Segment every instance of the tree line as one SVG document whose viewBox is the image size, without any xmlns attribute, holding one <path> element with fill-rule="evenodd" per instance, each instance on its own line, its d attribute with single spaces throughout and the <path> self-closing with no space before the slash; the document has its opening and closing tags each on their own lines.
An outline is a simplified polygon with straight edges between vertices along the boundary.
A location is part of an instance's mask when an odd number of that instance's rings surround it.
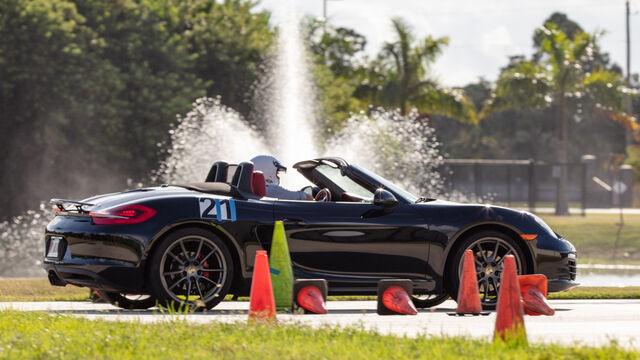
<svg viewBox="0 0 640 360">
<path fill-rule="evenodd" d="M 632 115 L 640 113 L 638 91 L 625 81 L 619 66 L 610 62 L 609 55 L 600 49 L 601 30 L 590 34 L 564 14 L 554 12 L 533 34 L 534 52 L 530 60 L 519 54 L 511 57 L 508 65 L 502 69 L 497 80 L 493 83 L 483 79 L 463 87 L 450 89 L 442 87 L 429 74 L 430 66 L 448 43 L 448 38 L 433 38 L 415 39 L 409 27 L 402 19 L 396 18 L 391 21 L 396 40 L 385 44 L 379 54 L 373 59 L 346 71 L 344 57 L 353 55 L 353 48 L 362 51 L 364 39 L 348 29 L 338 28 L 327 31 L 326 24 L 311 26 L 312 32 L 321 30 L 320 45 L 312 44 L 318 63 L 332 70 L 335 77 L 344 78 L 351 86 L 352 97 L 358 99 L 361 107 L 371 104 L 399 109 L 404 114 L 410 108 L 416 109 L 424 120 L 435 128 L 445 153 L 450 157 L 471 158 L 531 159 L 559 165 L 559 179 L 557 189 L 556 214 L 568 214 L 568 164 L 579 162 L 581 155 L 589 153 L 608 159 L 611 166 L 619 166 L 631 154 L 627 161 L 636 165 L 636 177 L 640 181 L 640 145 L 637 119 Z M 332 93 L 331 86 L 324 91 Z"/>
<path fill-rule="evenodd" d="M 126 179 L 143 180 L 164 156 L 167 146 L 169 127 L 176 121 L 176 115 L 186 113 L 195 99 L 202 96 L 222 96 L 226 104 L 245 115 L 249 114 L 248 90 L 261 75 L 263 62 L 269 55 L 275 32 L 269 25 L 270 13 L 256 10 L 253 2 L 241 0 L 226 0 L 222 2 L 203 0 L 182 1 L 178 0 L 1 0 L 0 7 L 0 186 L 4 191 L 0 199 L 0 218 L 18 213 L 52 196 L 81 196 L 124 188 Z"/>
<path fill-rule="evenodd" d="M 178 114 L 186 113 L 195 99 L 202 96 L 220 96 L 222 102 L 262 128 L 252 97 L 255 85 L 266 74 L 265 63 L 271 58 L 277 29 L 269 24 L 270 12 L 257 9 L 254 0 L 154 0 L 2 0 L 0 4 L 0 184 L 5 192 L 0 198 L 0 218 L 13 215 L 53 195 L 78 196 L 121 189 L 127 179 L 144 182 L 170 147 L 168 133 Z M 600 33 L 588 33 L 563 14 L 553 14 L 533 36 L 535 52 L 531 59 L 515 55 L 495 83 L 482 79 L 461 88 L 444 88 L 430 75 L 430 66 L 447 47 L 448 38 L 417 38 L 401 18 L 390 19 L 389 25 L 395 36 L 374 58 L 365 57 L 366 38 L 354 30 L 311 19 L 305 19 L 305 37 L 313 62 L 313 79 L 318 90 L 319 124 L 325 139 L 340 130 L 351 113 L 366 111 L 372 106 L 419 111 L 418 120 L 435 127 L 445 153 L 454 157 L 531 158 L 553 162 L 571 162 L 586 151 L 597 154 L 626 152 L 621 138 L 636 131 L 636 122 L 624 111 L 624 100 L 628 90 L 620 71 L 599 48 Z M 638 113 L 640 105 L 635 94 L 632 113 Z"/>
</svg>

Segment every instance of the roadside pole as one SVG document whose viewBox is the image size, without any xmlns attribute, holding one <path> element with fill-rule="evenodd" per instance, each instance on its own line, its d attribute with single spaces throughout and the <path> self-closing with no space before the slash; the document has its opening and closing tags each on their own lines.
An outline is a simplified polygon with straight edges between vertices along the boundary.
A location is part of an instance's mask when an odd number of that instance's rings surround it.
<svg viewBox="0 0 640 360">
<path fill-rule="evenodd" d="M 618 229 L 612 257 L 612 261 L 615 261 L 620 238 L 622 230 L 624 226 L 623 209 L 623 200 L 622 195 L 626 190 L 626 186 L 622 182 L 620 178 L 620 168 L 618 168 L 615 173 L 615 181 L 612 187 L 612 190 L 616 195 L 618 199 L 619 211 L 619 218 Z"/>
</svg>

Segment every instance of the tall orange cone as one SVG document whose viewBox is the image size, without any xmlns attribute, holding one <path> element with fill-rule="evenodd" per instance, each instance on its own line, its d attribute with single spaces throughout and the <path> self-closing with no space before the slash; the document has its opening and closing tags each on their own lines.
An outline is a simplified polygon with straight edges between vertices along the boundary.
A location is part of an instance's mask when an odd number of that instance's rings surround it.
<svg viewBox="0 0 640 360">
<path fill-rule="evenodd" d="M 270 275 L 269 264 L 266 251 L 260 250 L 256 252 L 253 276 L 251 285 L 250 296 L 249 321 L 254 321 L 275 322 L 276 318 L 276 312 L 275 303 Z"/>
<path fill-rule="evenodd" d="M 523 307 L 525 314 L 534 316 L 543 315 L 551 316 L 555 314 L 555 310 L 550 305 L 547 301 L 547 279 L 545 275 L 541 274 L 534 274 L 530 275 L 522 275 L 518 276 L 519 283 Z"/>
<path fill-rule="evenodd" d="M 482 308 L 477 280 L 477 277 L 473 251 L 471 250 L 466 250 L 464 258 L 463 269 L 461 277 L 457 299 L 457 307 L 456 314 L 460 315 L 469 314 L 478 314 L 482 313 Z"/>
<path fill-rule="evenodd" d="M 418 312 L 409 295 L 405 289 L 401 287 L 396 285 L 388 288 L 383 292 L 382 298 L 382 302 L 385 307 L 390 310 L 397 313 L 407 315 L 416 315 Z"/>
<path fill-rule="evenodd" d="M 517 274 L 515 260 L 512 255 L 507 255 L 504 260 L 497 305 L 497 313 L 495 326 L 494 339 L 499 338 L 503 340 L 519 338 L 522 337 L 526 342 L 526 336 L 523 315 L 523 309 L 520 297 L 519 283 L 517 279 Z"/>
<path fill-rule="evenodd" d="M 308 311 L 312 313 L 319 314 L 327 314 L 327 310 L 325 305 L 325 301 L 321 291 L 316 286 L 310 285 L 301 289 L 297 294 L 296 299 L 299 306 Z"/>
</svg>

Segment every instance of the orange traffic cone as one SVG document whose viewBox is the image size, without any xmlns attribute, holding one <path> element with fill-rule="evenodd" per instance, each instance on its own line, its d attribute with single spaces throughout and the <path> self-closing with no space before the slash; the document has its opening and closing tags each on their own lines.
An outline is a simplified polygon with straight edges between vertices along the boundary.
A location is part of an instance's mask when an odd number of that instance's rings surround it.
<svg viewBox="0 0 640 360">
<path fill-rule="evenodd" d="M 503 340 L 517 338 L 521 336 L 526 340 L 525 330 L 523 316 L 523 309 L 520 297 L 520 291 L 516 273 L 515 258 L 511 255 L 507 255 L 504 260 L 497 305 L 497 314 L 495 326 L 494 339 L 499 338 Z"/>
<path fill-rule="evenodd" d="M 326 301 L 328 293 L 328 282 L 324 279 L 295 279 L 293 286 L 294 314 L 327 314 L 326 304 Z"/>
<path fill-rule="evenodd" d="M 382 302 L 386 308 L 392 311 L 400 314 L 411 315 L 415 315 L 418 313 L 410 297 L 404 288 L 396 285 L 390 287 L 385 290 L 382 296 Z"/>
<path fill-rule="evenodd" d="M 471 314 L 476 315 L 482 313 L 482 308 L 477 280 L 477 277 L 473 251 L 471 250 L 466 250 L 465 253 L 463 267 L 463 271 L 461 276 L 457 300 L 457 307 L 456 314 L 459 315 Z"/>
<path fill-rule="evenodd" d="M 276 318 L 276 310 L 270 275 L 269 265 L 266 251 L 262 250 L 256 252 L 253 277 L 252 280 L 250 294 L 249 321 L 256 321 L 275 322 Z"/>
<path fill-rule="evenodd" d="M 407 279 L 383 279 L 378 282 L 377 297 L 377 315 L 415 315 L 418 313 L 411 299 L 411 295 L 413 291 L 413 284 L 411 280 Z"/>
<path fill-rule="evenodd" d="M 303 288 L 297 293 L 296 300 L 298 305 L 304 309 L 312 313 L 319 314 L 327 314 L 327 310 L 325 305 L 325 301 L 321 291 L 316 286 L 310 285 Z"/>
<path fill-rule="evenodd" d="M 523 307 L 525 314 L 534 316 L 543 315 L 551 316 L 555 314 L 555 310 L 551 307 L 547 301 L 547 280 L 545 275 L 541 274 L 535 274 L 531 275 L 522 275 L 518 276 L 519 283 Z"/>
</svg>

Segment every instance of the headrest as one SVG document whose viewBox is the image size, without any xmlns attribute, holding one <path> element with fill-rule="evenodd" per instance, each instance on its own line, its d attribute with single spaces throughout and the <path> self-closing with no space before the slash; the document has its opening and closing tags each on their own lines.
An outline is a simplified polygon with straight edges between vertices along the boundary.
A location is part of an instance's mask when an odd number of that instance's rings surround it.
<svg viewBox="0 0 640 360">
<path fill-rule="evenodd" d="M 253 172 L 252 183 L 252 192 L 256 195 L 260 197 L 262 197 L 266 196 L 266 184 L 265 180 L 264 175 L 261 171 L 255 171 Z"/>
<path fill-rule="evenodd" d="M 230 185 L 236 186 L 241 192 L 252 194 L 253 164 L 254 163 L 248 162 L 243 162 L 238 164 Z"/>
<path fill-rule="evenodd" d="M 204 182 L 226 182 L 228 166 L 227 162 L 219 161 L 213 164 Z"/>
</svg>

